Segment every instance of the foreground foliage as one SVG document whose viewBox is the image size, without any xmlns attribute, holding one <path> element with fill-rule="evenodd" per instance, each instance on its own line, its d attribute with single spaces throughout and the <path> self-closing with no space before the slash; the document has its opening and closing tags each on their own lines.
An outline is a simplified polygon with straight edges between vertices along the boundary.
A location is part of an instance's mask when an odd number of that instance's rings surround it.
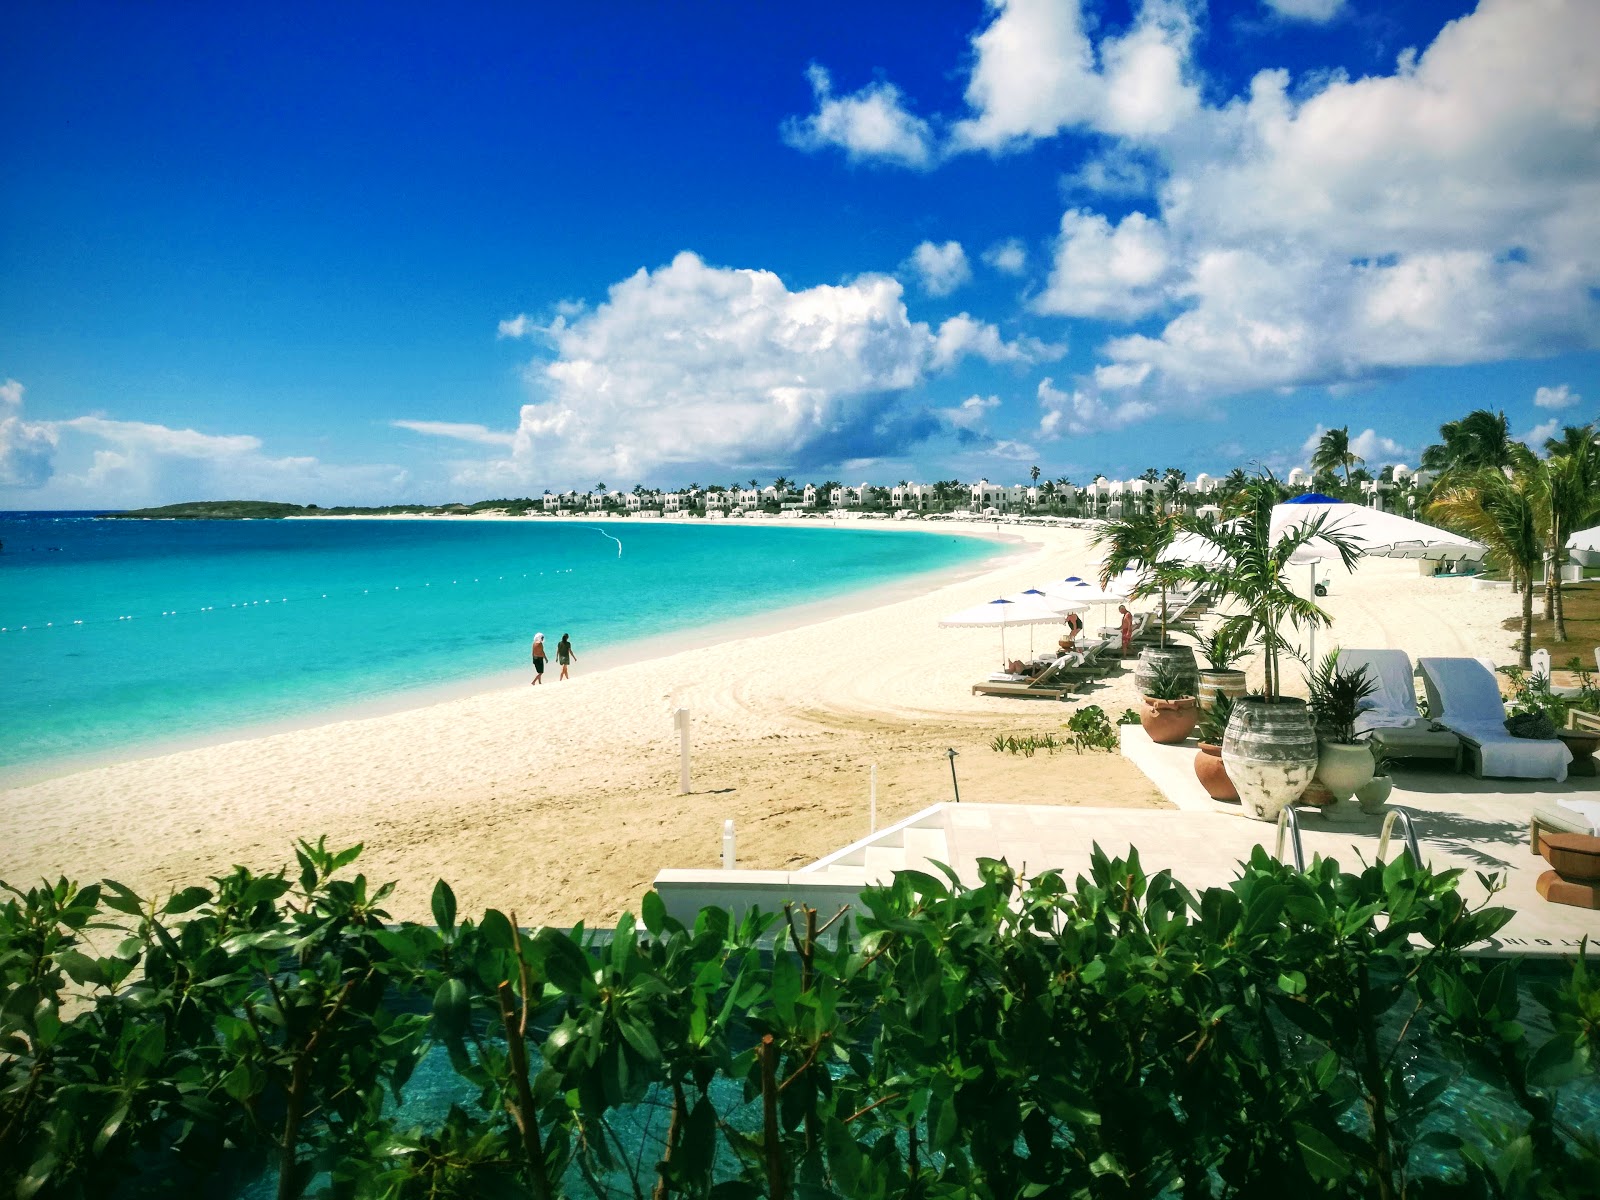
<svg viewBox="0 0 1600 1200">
<path fill-rule="evenodd" d="M 463 922 L 447 883 L 433 891 L 434 927 L 389 923 L 381 907 L 390 891 L 348 871 L 358 852 L 301 843 L 295 873 L 235 873 L 154 901 L 113 882 L 16 890 L 0 914 L 0 1186 L 21 1197 L 233 1194 L 260 1172 L 279 1197 L 618 1196 L 1252 1196 L 1256 1195 L 1542 1197 L 1595 1195 L 1600 1145 L 1560 1086 L 1582 1077 L 1593 1092 L 1600 1039 L 1600 988 L 1580 959 L 1528 1007 L 1518 962 L 1462 955 L 1504 925 L 1505 911 L 1465 905 L 1456 879 L 1401 860 L 1349 873 L 1320 860 L 1302 875 L 1257 851 L 1231 886 L 1193 895 L 1166 875 L 1095 852 L 1088 877 L 1021 876 L 1004 862 L 984 860 L 977 888 L 911 871 L 828 922 L 808 908 L 743 918 L 708 908 L 688 928 L 669 917 L 653 892 L 606 937 L 547 928 L 525 932 L 498 910 Z M 401 1105 L 414 1070 L 428 1053 L 447 1057 L 460 1079 L 453 1104 Z M 1481 1081 L 1500 1096 L 1495 1111 L 1479 1101 Z"/>
</svg>

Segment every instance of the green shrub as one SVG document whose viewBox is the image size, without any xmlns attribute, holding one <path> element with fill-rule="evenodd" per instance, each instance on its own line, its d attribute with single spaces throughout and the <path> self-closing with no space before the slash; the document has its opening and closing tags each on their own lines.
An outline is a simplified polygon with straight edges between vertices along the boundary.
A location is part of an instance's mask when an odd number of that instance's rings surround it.
<svg viewBox="0 0 1600 1200">
<path fill-rule="evenodd" d="M 1193 894 L 1169 876 L 1094 850 L 1087 875 L 1022 877 L 1003 861 L 980 860 L 976 887 L 910 870 L 825 923 L 805 907 L 743 918 L 709 907 L 683 926 L 652 891 L 603 938 L 580 928 L 519 930 L 514 913 L 461 920 L 447 883 L 433 889 L 434 927 L 386 922 L 381 906 L 389 891 L 347 871 L 361 848 L 334 852 L 301 842 L 296 874 L 236 872 L 157 900 L 112 883 L 15 889 L 0 914 L 0 1185 L 19 1198 L 212 1194 L 264 1167 L 277 1176 L 277 1196 L 418 1197 L 612 1195 L 919 1197 L 1593 1196 L 1600 1146 L 1560 1086 L 1580 1077 L 1593 1087 L 1600 1050 L 1600 987 L 1579 956 L 1565 980 L 1523 1000 L 1517 959 L 1477 959 L 1462 953 L 1500 930 L 1508 913 L 1462 902 L 1456 878 L 1400 859 L 1349 873 L 1320 858 L 1302 875 L 1257 849 L 1230 886 Z M 460 1073 L 456 1103 L 404 1128 L 391 1106 L 430 1047 Z M 1467 1076 L 1497 1089 L 1510 1118 L 1494 1119 L 1455 1086 Z"/>
</svg>

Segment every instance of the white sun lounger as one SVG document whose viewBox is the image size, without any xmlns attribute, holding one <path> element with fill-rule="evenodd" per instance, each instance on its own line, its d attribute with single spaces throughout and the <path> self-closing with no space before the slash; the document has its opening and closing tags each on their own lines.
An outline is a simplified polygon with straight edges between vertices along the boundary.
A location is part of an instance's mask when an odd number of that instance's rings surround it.
<svg viewBox="0 0 1600 1200">
<path fill-rule="evenodd" d="M 1474 774 L 1479 777 L 1550 779 L 1564 782 L 1572 755 L 1563 741 L 1515 738 L 1504 730 L 1505 711 L 1494 676 L 1483 664 L 1472 658 L 1423 657 L 1418 660 L 1431 706 L 1437 720 L 1461 736 L 1474 760 Z"/>
<path fill-rule="evenodd" d="M 1431 720 L 1421 715 L 1416 702 L 1414 674 L 1411 661 L 1404 651 L 1392 649 L 1340 649 L 1338 662 L 1341 671 L 1352 672 L 1365 667 L 1368 677 L 1376 686 L 1374 693 L 1364 701 L 1354 723 L 1355 733 L 1366 736 L 1387 756 L 1393 758 L 1453 759 L 1456 771 L 1461 767 L 1462 743 L 1458 735 L 1447 730 L 1433 731 Z"/>
</svg>

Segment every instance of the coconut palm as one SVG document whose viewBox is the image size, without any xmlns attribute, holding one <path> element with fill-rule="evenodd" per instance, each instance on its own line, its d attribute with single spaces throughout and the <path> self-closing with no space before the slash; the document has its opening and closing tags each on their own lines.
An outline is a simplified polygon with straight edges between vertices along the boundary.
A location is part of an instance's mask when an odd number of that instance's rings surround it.
<svg viewBox="0 0 1600 1200">
<path fill-rule="evenodd" d="M 1351 484 L 1350 472 L 1352 467 L 1363 465 L 1364 459 L 1351 451 L 1348 426 L 1328 430 L 1324 432 L 1312 457 L 1310 465 L 1314 474 L 1343 470 L 1345 487 L 1349 488 Z"/>
<path fill-rule="evenodd" d="M 1471 471 L 1453 471 L 1448 484 L 1438 491 L 1428 509 L 1430 516 L 1464 532 L 1484 544 L 1522 590 L 1522 620 L 1519 661 L 1523 669 L 1531 669 L 1532 613 L 1532 579 L 1544 560 L 1544 532 L 1549 525 L 1540 518 L 1540 485 L 1534 472 L 1525 469 L 1508 474 L 1496 466 L 1483 466 Z"/>
<path fill-rule="evenodd" d="M 1141 568 L 1140 581 L 1131 594 L 1135 597 L 1160 595 L 1161 647 L 1167 648 L 1167 593 L 1180 581 L 1176 573 L 1180 564 L 1164 560 L 1163 556 L 1172 546 L 1177 530 L 1173 515 L 1168 513 L 1141 511 L 1135 508 L 1120 517 L 1109 520 L 1094 536 L 1092 545 L 1106 548 L 1099 583 L 1104 589 L 1111 579 L 1131 567 Z"/>
<path fill-rule="evenodd" d="M 1550 452 L 1543 461 L 1517 446 L 1515 470 L 1531 473 L 1535 484 L 1534 494 L 1545 539 L 1545 617 L 1553 621 L 1554 640 L 1567 641 L 1564 613 L 1564 597 L 1561 573 L 1569 555 L 1565 545 L 1572 534 L 1590 525 L 1600 513 L 1600 449 L 1596 448 L 1594 427 L 1568 427 L 1562 439 L 1552 439 L 1546 444 Z"/>
<path fill-rule="evenodd" d="M 1426 469 L 1442 475 L 1450 473 L 1467 474 L 1482 468 L 1504 468 L 1512 466 L 1513 443 L 1505 413 L 1478 408 L 1460 420 L 1445 423 L 1440 429 L 1441 443 L 1425 447 L 1420 464 Z"/>
<path fill-rule="evenodd" d="M 1271 529 L 1272 511 L 1280 499 L 1280 488 L 1269 472 L 1247 480 L 1237 499 L 1236 515 L 1224 524 L 1196 517 L 1179 518 L 1175 529 L 1208 539 L 1222 552 L 1215 562 L 1182 564 L 1172 575 L 1177 581 L 1195 582 L 1212 602 L 1229 597 L 1241 611 L 1223 623 L 1236 636 L 1256 641 L 1262 650 L 1265 675 L 1264 693 L 1268 702 L 1278 699 L 1281 686 L 1279 658 L 1289 647 L 1283 628 L 1326 628 L 1332 619 L 1313 599 L 1296 594 L 1285 575 L 1293 553 L 1314 542 L 1336 553 L 1347 570 L 1353 567 L 1361 553 L 1355 542 L 1324 514 L 1302 524 L 1291 525 L 1274 539 Z"/>
</svg>

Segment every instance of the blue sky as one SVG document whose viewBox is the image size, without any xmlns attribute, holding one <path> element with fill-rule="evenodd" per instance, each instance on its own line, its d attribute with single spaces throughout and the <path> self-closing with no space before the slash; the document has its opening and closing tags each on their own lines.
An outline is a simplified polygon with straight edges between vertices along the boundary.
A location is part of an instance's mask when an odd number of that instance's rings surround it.
<svg viewBox="0 0 1600 1200">
<path fill-rule="evenodd" d="M 1479 405 L 1505 409 L 1517 434 L 1594 419 L 1600 392 L 1600 9 L 1589 0 L 1382 5 L 1366 0 L 1106 3 L 1010 0 L 985 4 L 484 6 L 10 5 L 0 12 L 7 64 L 0 86 L 0 508 L 93 507 L 241 496 L 323 502 L 472 499 L 557 488 L 768 479 L 1024 478 L 1034 463 L 1050 477 L 1296 464 L 1319 428 L 1347 424 L 1369 462 L 1414 461 L 1442 422 Z"/>
</svg>

